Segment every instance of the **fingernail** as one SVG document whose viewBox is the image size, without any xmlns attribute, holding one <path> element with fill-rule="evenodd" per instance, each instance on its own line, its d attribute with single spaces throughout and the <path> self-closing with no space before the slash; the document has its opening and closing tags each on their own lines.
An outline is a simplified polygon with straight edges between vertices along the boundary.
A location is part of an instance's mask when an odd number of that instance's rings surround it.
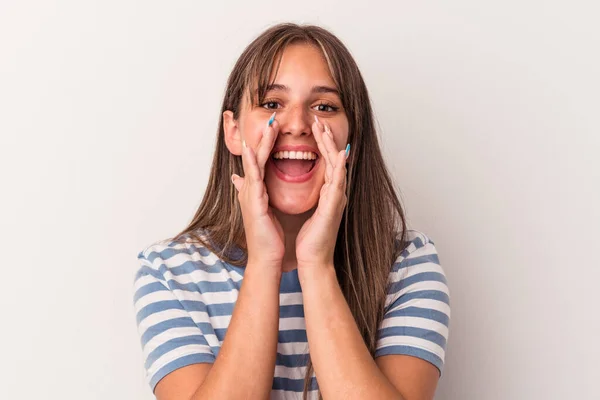
<svg viewBox="0 0 600 400">
<path fill-rule="evenodd" d="M 315 120 L 318 125 L 320 123 L 317 116 L 315 114 L 314 116 Z"/>
<path fill-rule="evenodd" d="M 275 118 L 276 112 L 274 112 L 270 118 L 267 125 L 269 127 L 271 126 Z"/>
<path fill-rule="evenodd" d="M 248 147 L 246 145 L 246 144 L 245 140 L 243 139 L 242 143 L 244 148 Z"/>
<path fill-rule="evenodd" d="M 328 125 L 329 124 L 324 124 L 324 127 L 326 132 L 330 137 L 331 138 L 333 139 L 333 137 L 330 129 Z"/>
<path fill-rule="evenodd" d="M 350 144 L 348 143 L 346 147 L 345 156 L 346 160 L 347 159 L 349 154 L 350 148 Z"/>
</svg>

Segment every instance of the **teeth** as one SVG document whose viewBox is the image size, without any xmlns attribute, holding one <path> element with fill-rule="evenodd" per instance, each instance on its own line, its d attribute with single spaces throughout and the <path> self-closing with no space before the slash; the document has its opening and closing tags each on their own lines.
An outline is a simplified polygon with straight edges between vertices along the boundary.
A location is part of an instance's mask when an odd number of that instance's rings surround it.
<svg viewBox="0 0 600 400">
<path fill-rule="evenodd" d="M 273 157 L 276 159 L 298 159 L 311 160 L 315 160 L 317 157 L 316 153 L 312 152 L 290 151 L 280 151 L 275 153 L 274 152 Z"/>
</svg>

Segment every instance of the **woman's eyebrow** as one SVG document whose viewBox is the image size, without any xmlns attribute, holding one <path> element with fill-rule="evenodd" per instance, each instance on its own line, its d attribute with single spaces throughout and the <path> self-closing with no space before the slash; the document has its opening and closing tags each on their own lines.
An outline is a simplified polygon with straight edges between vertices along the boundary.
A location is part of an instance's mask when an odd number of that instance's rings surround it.
<svg viewBox="0 0 600 400">
<path fill-rule="evenodd" d="M 339 96 L 339 92 L 336 88 L 328 86 L 314 86 L 311 90 L 312 93 L 331 93 L 335 94 Z M 289 92 L 290 88 L 287 86 L 279 84 L 271 84 L 266 87 L 266 92 L 274 91 L 278 91 Z"/>
</svg>

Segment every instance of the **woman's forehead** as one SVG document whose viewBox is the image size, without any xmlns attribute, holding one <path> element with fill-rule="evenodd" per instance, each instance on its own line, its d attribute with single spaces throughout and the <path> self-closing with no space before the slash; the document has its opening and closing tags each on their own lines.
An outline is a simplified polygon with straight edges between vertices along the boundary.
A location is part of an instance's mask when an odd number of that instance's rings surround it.
<svg viewBox="0 0 600 400">
<path fill-rule="evenodd" d="M 267 91 L 288 92 L 312 92 L 325 93 L 332 92 L 337 93 L 337 88 L 326 60 L 321 50 L 313 45 L 303 43 L 299 44 L 292 44 L 285 47 L 280 55 L 273 64 L 268 80 L 263 77 L 256 77 L 253 79 L 251 93 L 257 93 L 262 90 Z"/>
</svg>

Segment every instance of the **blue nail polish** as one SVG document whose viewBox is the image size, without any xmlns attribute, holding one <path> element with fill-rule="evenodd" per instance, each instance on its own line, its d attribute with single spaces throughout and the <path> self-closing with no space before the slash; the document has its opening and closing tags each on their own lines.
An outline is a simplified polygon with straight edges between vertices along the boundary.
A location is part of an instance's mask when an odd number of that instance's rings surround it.
<svg viewBox="0 0 600 400">
<path fill-rule="evenodd" d="M 275 118 L 276 112 L 274 112 L 268 122 L 268 126 L 271 126 Z"/>
<path fill-rule="evenodd" d="M 350 144 L 348 143 L 346 147 L 345 156 L 347 158 L 349 154 L 350 148 Z"/>
</svg>

